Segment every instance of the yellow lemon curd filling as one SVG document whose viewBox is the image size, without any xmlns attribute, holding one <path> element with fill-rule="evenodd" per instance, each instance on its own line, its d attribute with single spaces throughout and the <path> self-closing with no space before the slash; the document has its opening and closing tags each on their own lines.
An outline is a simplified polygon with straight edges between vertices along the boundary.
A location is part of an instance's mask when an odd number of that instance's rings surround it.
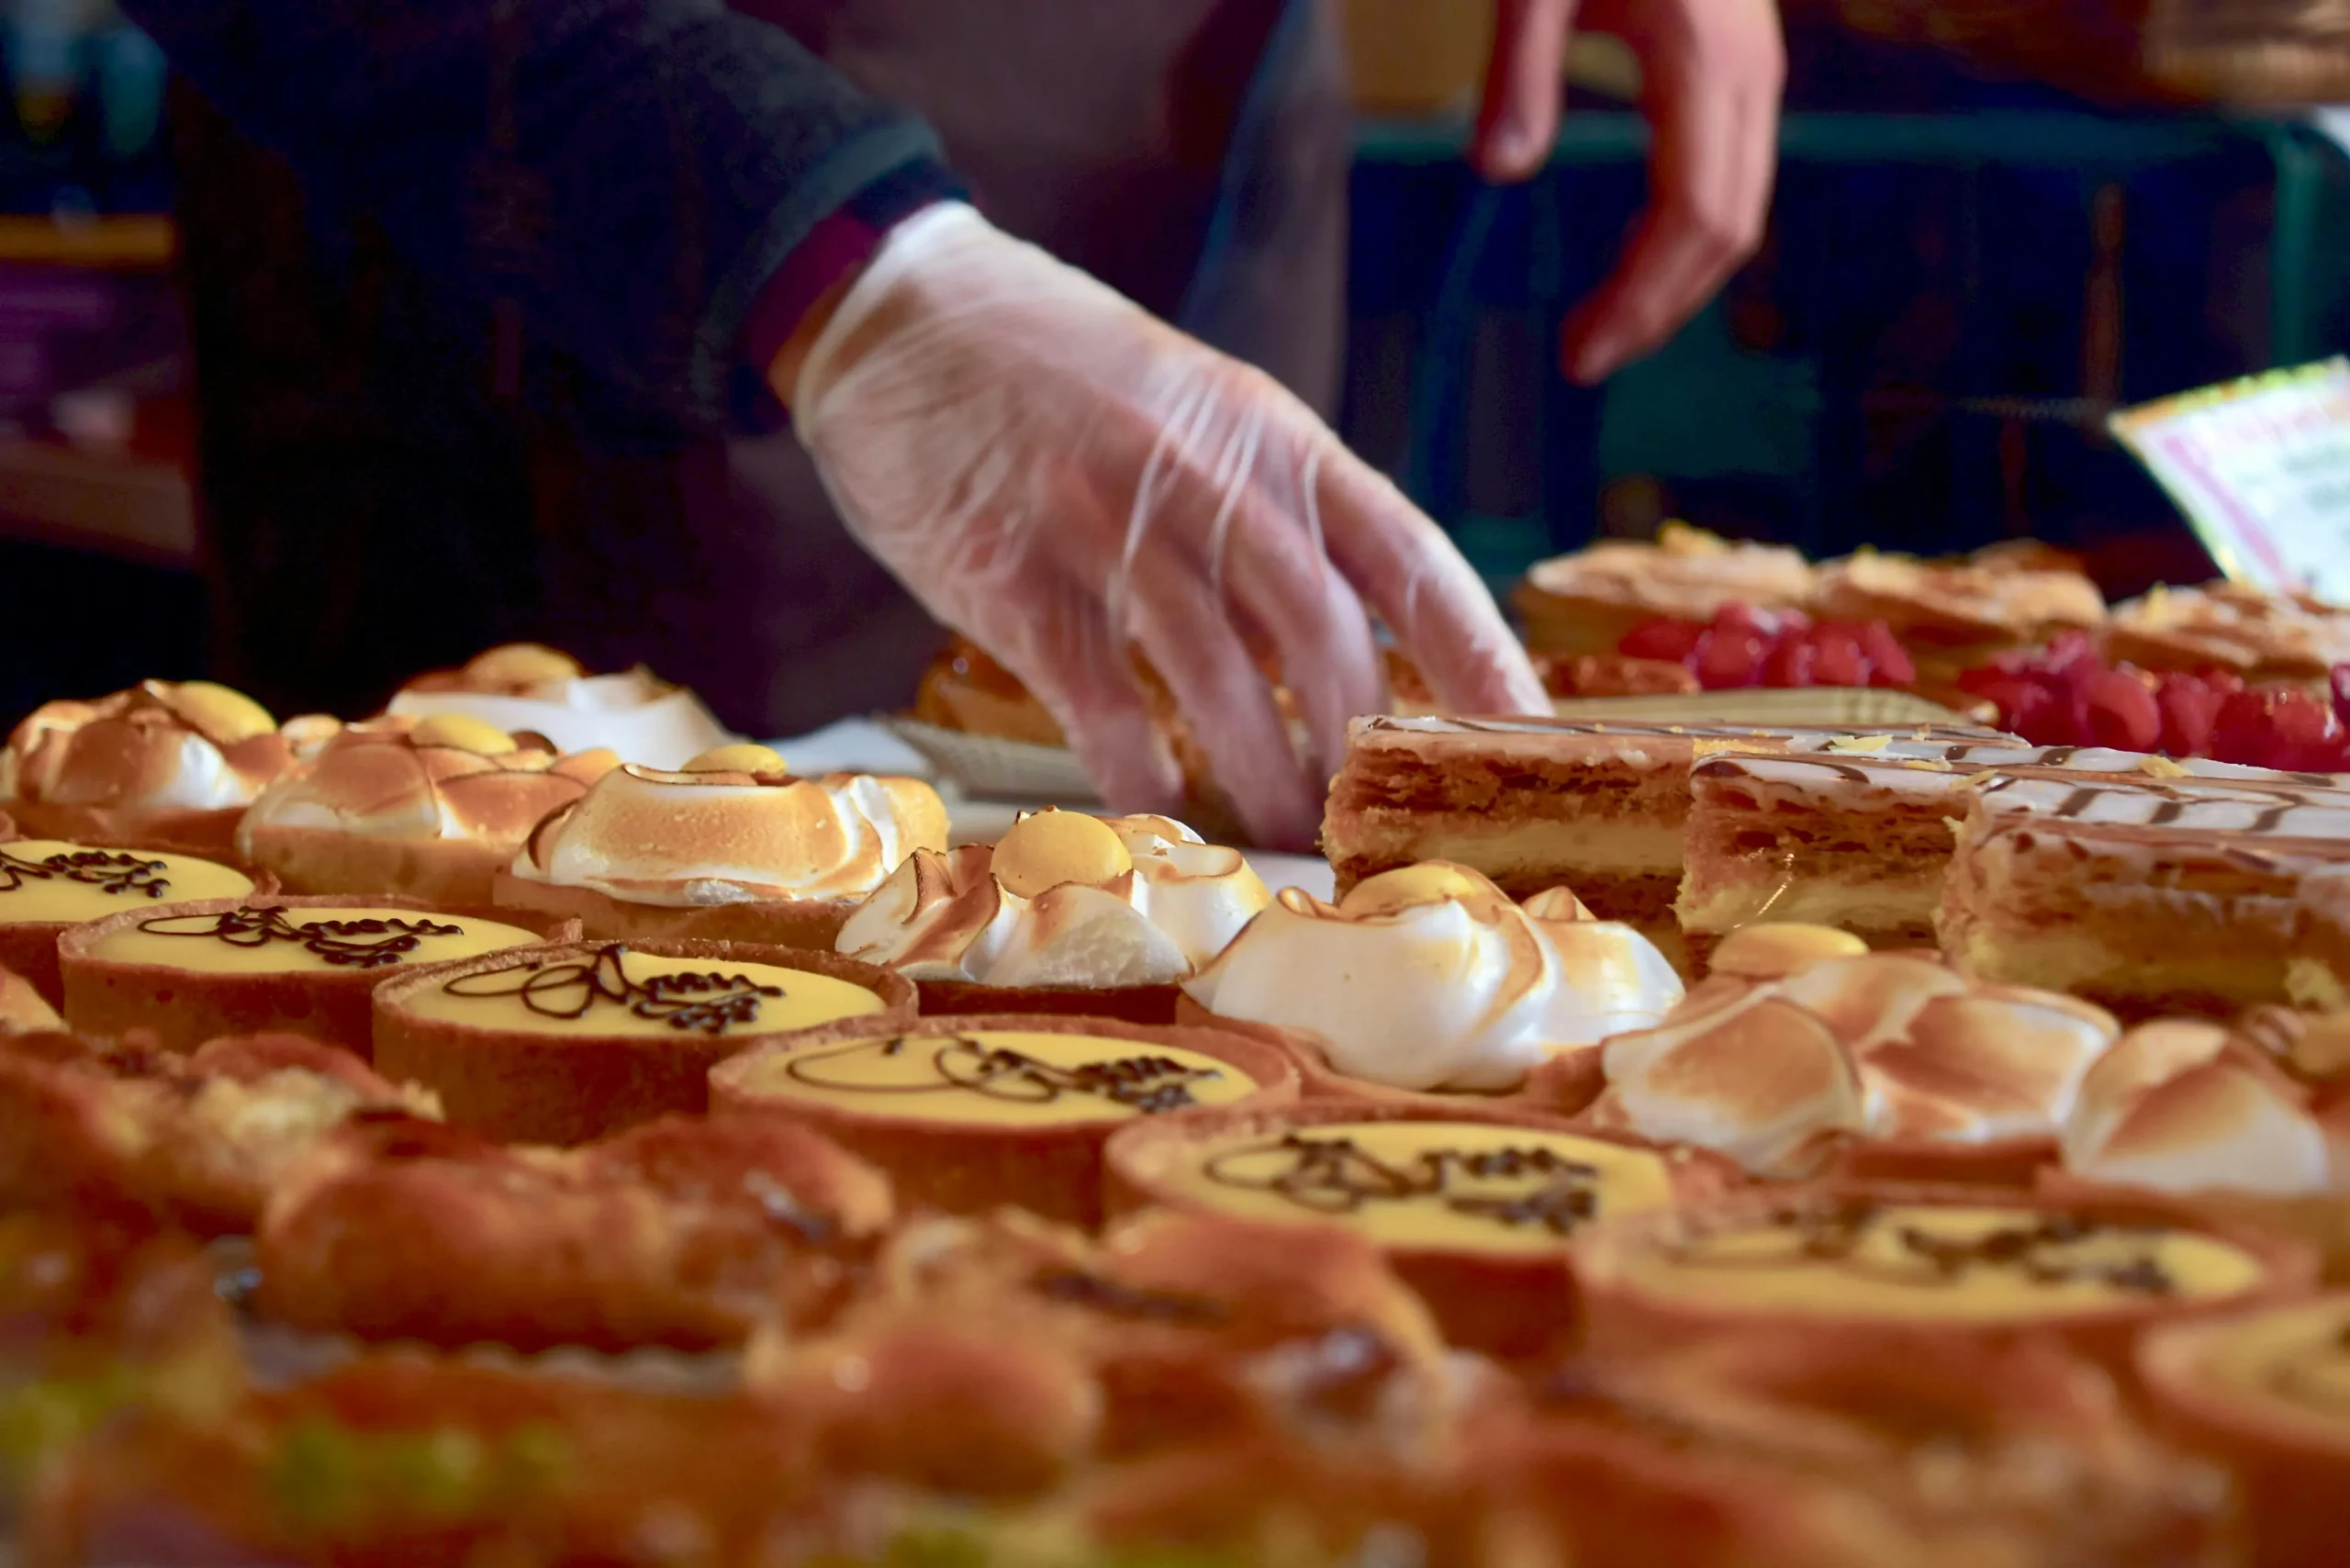
<svg viewBox="0 0 2350 1568">
<path fill-rule="evenodd" d="M 609 1036 L 743 1035 L 795 1030 L 880 1012 L 886 1003 L 864 986 L 826 975 L 764 964 L 658 956 L 615 945 L 587 955 L 521 958 L 500 968 L 461 975 L 438 984 L 426 981 L 397 1001 L 397 1009 L 413 1016 L 485 1028 L 556 1035 Z"/>
<path fill-rule="evenodd" d="M 1147 1041 L 1076 1034 L 988 1030 L 961 1033 L 920 1029 L 738 1059 L 736 1083 L 744 1092 L 878 1115 L 971 1125 L 1046 1126 L 1118 1121 L 1164 1111 L 1229 1103 L 1254 1093 L 1259 1085 L 1240 1069 L 1203 1054 Z"/>
<path fill-rule="evenodd" d="M 109 933 L 89 946 L 89 957 L 112 962 L 157 965 L 187 970 L 219 973 L 340 972 L 373 971 L 458 959 L 543 942 L 541 935 L 519 927 L 472 916 L 354 904 L 342 906 L 238 908 L 216 913 L 161 913 Z"/>
<path fill-rule="evenodd" d="M 243 897 L 253 890 L 252 879 L 229 868 L 184 855 L 91 846 L 50 840 L 22 840 L 0 845 L 0 924 L 71 924 L 97 919 L 141 904 Z"/>
</svg>

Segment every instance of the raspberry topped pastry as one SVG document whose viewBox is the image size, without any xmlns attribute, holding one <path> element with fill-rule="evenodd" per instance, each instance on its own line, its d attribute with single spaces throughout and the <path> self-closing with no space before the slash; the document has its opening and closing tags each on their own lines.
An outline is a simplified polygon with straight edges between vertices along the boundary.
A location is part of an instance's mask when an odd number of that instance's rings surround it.
<svg viewBox="0 0 2350 1568">
<path fill-rule="evenodd" d="M 676 772 L 629 764 L 605 773 L 576 801 L 558 808 L 532 830 L 509 869 L 495 879 L 499 906 L 578 920 L 588 935 L 622 939 L 680 937 L 723 939 L 829 949 L 850 912 L 915 850 L 944 848 L 947 827 L 944 804 L 931 786 L 917 779 L 850 774 L 800 777 L 768 747 L 736 745 L 704 752 Z"/>
<path fill-rule="evenodd" d="M 261 790 L 340 727 L 332 719 L 301 718 L 283 726 L 249 697 L 215 683 L 149 681 L 101 699 L 47 702 L 17 724 L 0 754 L 0 804 L 25 834 L 226 857 L 233 852 L 236 823 Z"/>
<path fill-rule="evenodd" d="M 1799 609 L 1812 594 L 1813 570 L 1796 549 L 1729 541 L 1685 525 L 1669 524 L 1655 542 L 1608 541 L 1533 566 L 1513 599 L 1525 622 L 1529 646 L 1540 654 L 1614 655 L 1626 633 L 1661 617 L 1704 622 L 1733 602 L 1760 610 Z"/>
<path fill-rule="evenodd" d="M 2106 657 L 2155 670 L 2230 670 L 2248 681 L 2278 680 L 2323 681 L 2335 666 L 2350 661 L 2350 612 L 2308 596 L 2273 594 L 2221 581 L 2193 588 L 2157 589 L 2117 608 L 2103 640 Z"/>
<path fill-rule="evenodd" d="M 1884 622 L 1913 655 L 1920 679 L 1942 682 L 2006 649 L 2040 643 L 2066 629 L 2094 630 L 2106 622 L 2106 603 L 2094 584 L 2078 571 L 2034 566 L 1941 563 L 1865 550 L 1821 567 L 1811 602 L 1819 614 L 1832 619 Z"/>
<path fill-rule="evenodd" d="M 286 890 L 306 893 L 386 893 L 417 898 L 445 908 L 487 908 L 497 871 L 509 864 L 535 823 L 578 796 L 620 760 L 610 749 L 560 756 L 462 713 L 442 713 L 417 720 L 388 718 L 350 726 L 263 792 L 242 818 L 236 839 L 243 861 L 274 873 Z"/>
<path fill-rule="evenodd" d="M 535 734 L 564 753 L 610 748 L 626 761 L 657 768 L 682 767 L 692 756 L 736 740 L 691 691 L 660 679 L 643 667 L 610 674 L 588 675 L 576 658 L 537 644 L 512 644 L 488 649 L 461 667 L 418 676 L 394 696 L 386 710 L 392 716 L 421 719 L 438 714 L 462 714 L 503 732 Z"/>
<path fill-rule="evenodd" d="M 1173 1020 L 1178 985 L 1207 965 L 1270 902 L 1264 884 L 1237 850 L 1207 845 L 1185 825 L 1158 815 L 1104 819 L 1049 809 L 1021 818 L 994 848 L 975 845 L 943 853 L 917 849 L 845 923 L 836 946 L 843 955 L 895 969 L 918 982 L 927 1012 L 1072 1012 L 1158 1024 Z"/>
<path fill-rule="evenodd" d="M 1360 881 L 1334 905 L 1292 889 L 1249 924 L 1217 959 L 1184 984 L 1185 994 L 1211 1022 L 1270 1028 L 1290 1041 L 1305 1059 L 1315 1092 L 1501 1092 L 1514 1088 L 1535 1068 L 1557 1056 L 1587 1050 L 1610 1035 L 1653 1025 L 1683 998 L 1683 982 L 1655 946 L 1629 925 L 1595 920 L 1563 887 L 1537 895 L 1521 907 L 1478 873 L 1442 862 L 1427 862 Z"/>
</svg>

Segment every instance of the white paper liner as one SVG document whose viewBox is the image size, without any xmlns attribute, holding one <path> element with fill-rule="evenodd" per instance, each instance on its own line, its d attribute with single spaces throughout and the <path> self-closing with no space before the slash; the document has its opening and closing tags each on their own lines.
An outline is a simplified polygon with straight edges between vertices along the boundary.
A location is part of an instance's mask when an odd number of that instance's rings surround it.
<svg viewBox="0 0 2350 1568">
<path fill-rule="evenodd" d="M 743 1387 L 743 1354 L 738 1349 L 688 1352 L 660 1346 L 611 1353 L 575 1345 L 528 1353 L 500 1343 L 484 1342 L 455 1349 L 403 1339 L 370 1340 L 351 1335 L 295 1327 L 262 1317 L 249 1305 L 258 1271 L 250 1238 L 224 1238 L 209 1246 L 218 1293 L 234 1307 L 248 1373 L 259 1387 L 281 1388 L 319 1377 L 364 1355 L 392 1355 L 446 1361 L 510 1372 L 596 1381 L 646 1393 L 721 1398 Z"/>
</svg>

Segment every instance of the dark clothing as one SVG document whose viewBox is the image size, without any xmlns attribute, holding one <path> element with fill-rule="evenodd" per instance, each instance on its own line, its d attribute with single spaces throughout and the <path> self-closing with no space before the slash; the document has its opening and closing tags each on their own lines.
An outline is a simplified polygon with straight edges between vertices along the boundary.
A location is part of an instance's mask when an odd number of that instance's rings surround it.
<svg viewBox="0 0 2350 1568">
<path fill-rule="evenodd" d="M 601 667 L 641 660 L 702 690 L 738 728 L 776 734 L 906 699 L 936 630 L 838 527 L 806 457 L 787 434 L 756 434 L 755 369 L 735 342 L 755 296 L 818 219 L 874 184 L 928 165 L 932 132 L 887 103 L 921 110 L 984 211 L 1328 405 L 1339 337 L 1348 114 L 1330 38 L 1308 0 L 1169 0 L 1136 7 L 1072 0 L 755 0 L 769 22 L 690 0 L 511 5 L 520 22 L 457 6 L 416 24 L 420 0 L 130 0 L 208 98 L 179 115 L 185 243 L 198 380 L 202 508 L 216 608 L 217 672 L 279 706 L 363 710 L 406 673 L 516 635 L 558 643 Z M 287 152 L 299 177 L 245 137 Z M 519 62 L 501 94 L 495 62 Z"/>
</svg>

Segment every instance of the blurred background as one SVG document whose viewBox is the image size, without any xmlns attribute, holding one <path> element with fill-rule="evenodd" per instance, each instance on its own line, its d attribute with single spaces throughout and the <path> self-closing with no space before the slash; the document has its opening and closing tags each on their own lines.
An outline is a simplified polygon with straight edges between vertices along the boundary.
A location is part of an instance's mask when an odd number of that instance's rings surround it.
<svg viewBox="0 0 2350 1568">
<path fill-rule="evenodd" d="M 1570 386 L 1555 368 L 1559 317 L 1609 265 L 1642 192 L 1638 67 L 1606 38 L 1585 39 L 1567 63 L 1572 106 L 1550 170 L 1526 188 L 1486 189 L 1458 156 L 1492 18 L 1477 0 L 1344 0 L 1358 103 L 1345 433 L 1447 525 L 1493 581 L 1599 534 L 1643 536 L 1669 516 L 1831 555 L 1863 543 L 1936 553 L 2030 533 L 2079 552 L 2110 595 L 2210 572 L 2167 501 L 2103 432 L 2110 409 L 2266 367 L 2323 358 L 2350 345 L 2350 114 L 2247 106 L 2350 99 L 2350 39 L 2306 25 L 2311 7 L 2276 0 L 1786 0 L 1792 73 L 1777 204 L 1763 252 L 1667 351 L 1595 391 Z M 0 0 L 10 113 L 0 129 L 0 714 L 54 695 L 202 670 L 206 633 L 192 519 L 190 374 L 175 263 L 166 74 L 157 50 L 100 0 Z"/>
</svg>

